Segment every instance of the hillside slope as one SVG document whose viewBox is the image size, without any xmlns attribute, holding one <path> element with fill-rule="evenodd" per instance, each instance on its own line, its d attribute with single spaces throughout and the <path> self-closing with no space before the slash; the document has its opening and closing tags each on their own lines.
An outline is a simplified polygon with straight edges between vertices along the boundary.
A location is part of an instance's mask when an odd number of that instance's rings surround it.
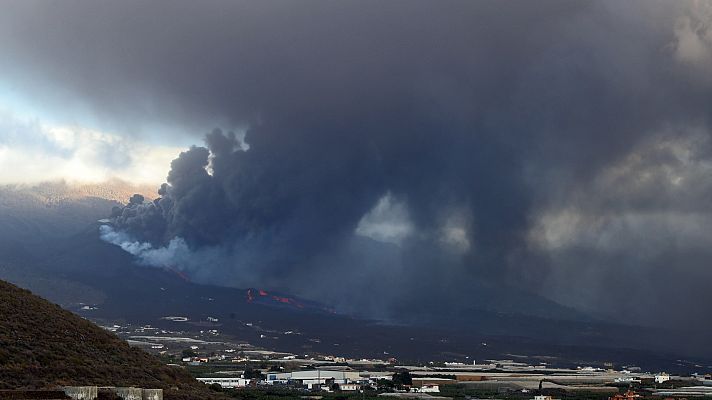
<svg viewBox="0 0 712 400">
<path fill-rule="evenodd" d="M 180 368 L 163 365 L 158 359 L 138 349 L 132 348 L 125 342 L 95 325 L 27 291 L 0 280 L 0 389 L 34 388 L 46 388 L 58 385 L 134 386 L 166 389 L 166 398 L 209 398 L 212 394 Z"/>
</svg>

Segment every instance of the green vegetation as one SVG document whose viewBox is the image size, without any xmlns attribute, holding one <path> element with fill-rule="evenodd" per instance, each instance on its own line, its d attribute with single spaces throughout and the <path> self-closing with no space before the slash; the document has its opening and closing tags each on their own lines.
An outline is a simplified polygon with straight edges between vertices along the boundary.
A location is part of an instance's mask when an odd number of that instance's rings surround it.
<svg viewBox="0 0 712 400">
<path fill-rule="evenodd" d="M 412 385 L 412 378 L 409 372 L 407 371 L 399 371 L 401 372 L 396 372 L 393 376 L 393 377 L 392 381 L 395 387 L 400 388 Z"/>
<path fill-rule="evenodd" d="M 197 355 L 197 353 L 191 349 L 184 349 L 182 352 L 182 357 L 196 357 Z"/>
</svg>

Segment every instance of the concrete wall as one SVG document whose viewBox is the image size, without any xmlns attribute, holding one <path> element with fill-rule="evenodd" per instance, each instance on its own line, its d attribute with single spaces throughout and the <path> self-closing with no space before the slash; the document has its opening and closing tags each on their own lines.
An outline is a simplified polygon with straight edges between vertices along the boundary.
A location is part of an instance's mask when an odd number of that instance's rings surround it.
<svg viewBox="0 0 712 400">
<path fill-rule="evenodd" d="M 116 387 L 115 392 L 118 396 L 125 400 L 142 400 L 143 398 L 142 389 L 133 387 Z"/>
<path fill-rule="evenodd" d="M 163 400 L 163 389 L 146 389 L 131 387 L 108 387 L 101 390 L 110 390 L 120 397 L 125 400 Z M 98 388 L 95 386 L 82 386 L 80 387 L 64 387 L 63 390 L 65 394 L 74 400 L 95 400 L 98 396 Z"/>
<path fill-rule="evenodd" d="M 64 391 L 60 390 L 0 390 L 0 399 L 32 399 L 55 400 L 65 400 L 66 398 Z"/>
<path fill-rule="evenodd" d="M 142 392 L 142 400 L 163 400 L 163 390 L 161 389 L 143 389 Z"/>
<path fill-rule="evenodd" d="M 98 396 L 98 388 L 95 386 L 68 386 L 63 388 L 65 394 L 74 400 L 95 400 Z"/>
</svg>

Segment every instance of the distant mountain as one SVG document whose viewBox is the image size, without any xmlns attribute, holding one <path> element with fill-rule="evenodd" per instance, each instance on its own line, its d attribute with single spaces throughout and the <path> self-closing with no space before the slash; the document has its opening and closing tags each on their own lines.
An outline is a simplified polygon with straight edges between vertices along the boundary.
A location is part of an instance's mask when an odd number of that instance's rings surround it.
<svg viewBox="0 0 712 400">
<path fill-rule="evenodd" d="M 67 237 L 83 230 L 88 224 L 108 215 L 113 207 L 127 201 L 130 196 L 135 193 L 146 194 L 148 198 L 155 197 L 156 189 L 145 186 L 135 186 L 116 179 L 102 183 L 90 184 L 73 184 L 62 181 L 40 183 L 32 185 L 0 185 L 0 250 L 6 258 L 24 260 L 37 258 L 54 245 L 54 239 Z"/>
<path fill-rule="evenodd" d="M 151 388 L 163 388 L 167 398 L 207 398 L 212 395 L 205 387 L 180 368 L 166 366 L 154 357 L 138 349 L 129 347 L 127 343 L 90 322 L 71 313 L 27 291 L 0 280 L 0 389 L 16 389 L 21 388 L 38 389 L 61 385 L 137 386 Z"/>
<path fill-rule="evenodd" d="M 129 197 L 136 193 L 143 195 L 147 198 L 157 197 L 157 188 L 152 185 L 135 185 L 119 179 L 112 179 L 97 183 L 88 183 L 60 181 L 50 181 L 33 184 L 8 184 L 0 186 L 0 204 L 13 206 L 13 196 L 15 200 L 24 202 L 28 200 L 50 207 L 54 206 L 66 201 L 93 198 L 123 203 L 127 201 Z"/>
<path fill-rule="evenodd" d="M 133 193 L 143 194 L 148 198 L 154 197 L 156 189 L 146 185 L 138 186 L 116 179 L 101 183 L 70 183 L 62 181 L 40 183 L 29 185 L 0 185 L 0 279 L 7 280 L 47 296 L 51 296 L 51 300 L 63 304 L 75 302 L 100 302 L 104 295 L 95 288 L 67 279 L 62 270 L 67 267 L 48 262 L 58 251 L 62 251 L 73 236 L 85 231 L 87 227 L 110 213 L 112 207 L 125 203 Z"/>
</svg>

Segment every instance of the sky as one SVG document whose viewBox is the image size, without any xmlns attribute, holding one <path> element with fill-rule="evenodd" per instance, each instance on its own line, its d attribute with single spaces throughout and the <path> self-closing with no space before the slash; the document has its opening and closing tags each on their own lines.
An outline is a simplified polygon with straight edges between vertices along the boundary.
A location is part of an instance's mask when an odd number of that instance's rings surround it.
<svg viewBox="0 0 712 400">
<path fill-rule="evenodd" d="M 114 215 L 114 228 L 102 232 L 102 237 L 134 254 L 142 265 L 179 267 L 196 280 L 242 287 L 261 285 L 337 302 L 341 306 L 387 317 L 407 307 L 425 309 L 434 297 L 437 304 L 496 307 L 501 292 L 521 293 L 522 304 L 534 295 L 601 317 L 644 324 L 691 324 L 701 304 L 712 302 L 712 203 L 712 130 L 712 5 L 703 1 L 419 1 L 156 1 L 7 1 L 0 22 L 0 183 L 64 179 L 97 181 L 115 176 L 132 182 L 166 184 L 152 201 L 136 201 Z"/>
<path fill-rule="evenodd" d="M 13 103 L 8 101 L 0 109 L 0 171 L 0 184 L 33 184 L 50 181 L 63 180 L 69 182 L 83 183 L 88 182 L 98 183 L 117 178 L 136 184 L 152 184 L 158 186 L 166 177 L 170 163 L 183 149 L 175 145 L 153 144 L 125 137 L 118 133 L 93 128 L 91 124 L 53 122 L 48 118 L 41 117 L 41 113 L 24 114 L 13 107 Z"/>
</svg>

